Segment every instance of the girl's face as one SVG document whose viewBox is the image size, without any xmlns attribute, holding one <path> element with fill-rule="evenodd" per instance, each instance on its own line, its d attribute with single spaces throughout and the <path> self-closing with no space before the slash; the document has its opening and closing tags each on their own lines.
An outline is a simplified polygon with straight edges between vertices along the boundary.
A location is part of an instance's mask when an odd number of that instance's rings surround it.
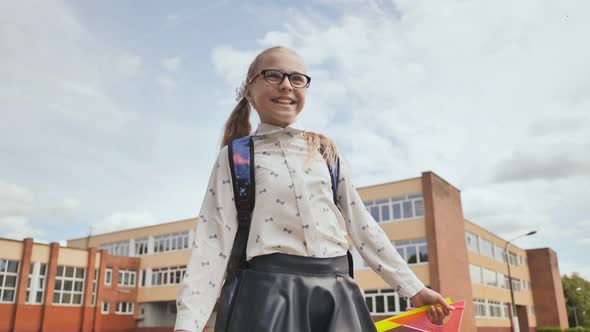
<svg viewBox="0 0 590 332">
<path fill-rule="evenodd" d="M 245 94 L 246 99 L 254 106 L 260 118 L 261 122 L 281 127 L 285 127 L 295 122 L 297 116 L 302 110 L 304 106 L 307 88 L 294 88 L 286 76 L 279 85 L 275 85 L 268 83 L 261 75 L 247 86 Z M 289 74 L 295 73 L 306 74 L 305 66 L 301 58 L 294 53 L 284 50 L 275 50 L 263 56 L 259 66 L 255 75 L 266 69 L 272 69 Z M 248 76 L 248 81 L 252 78 Z"/>
</svg>

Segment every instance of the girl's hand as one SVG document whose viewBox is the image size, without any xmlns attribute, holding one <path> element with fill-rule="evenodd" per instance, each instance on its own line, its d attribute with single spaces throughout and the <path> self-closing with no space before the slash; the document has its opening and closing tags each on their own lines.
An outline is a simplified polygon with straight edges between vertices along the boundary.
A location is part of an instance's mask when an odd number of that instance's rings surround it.
<svg viewBox="0 0 590 332">
<path fill-rule="evenodd" d="M 444 318 L 450 314 L 450 311 L 455 309 L 454 307 L 447 303 L 443 297 L 438 293 L 428 288 L 424 287 L 424 288 L 417 293 L 417 294 L 410 298 L 412 304 L 415 308 L 430 304 L 434 304 L 432 305 L 427 312 L 427 316 L 430 321 L 434 324 L 438 325 L 442 325 Z"/>
</svg>

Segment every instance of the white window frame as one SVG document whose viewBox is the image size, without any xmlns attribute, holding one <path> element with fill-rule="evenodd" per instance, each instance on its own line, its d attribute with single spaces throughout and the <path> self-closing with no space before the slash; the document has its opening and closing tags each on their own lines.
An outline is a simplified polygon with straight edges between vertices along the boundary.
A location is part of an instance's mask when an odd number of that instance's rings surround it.
<svg viewBox="0 0 590 332">
<path fill-rule="evenodd" d="M 93 287 L 92 291 L 91 306 L 96 306 L 96 298 L 97 294 L 98 280 L 99 270 L 98 268 L 94 270 Z"/>
<path fill-rule="evenodd" d="M 479 250 L 480 254 L 491 258 L 494 258 L 494 246 L 493 242 L 482 237 L 479 237 Z M 484 248 L 489 248 L 489 252 L 484 252 Z"/>
<path fill-rule="evenodd" d="M 465 231 L 465 237 L 467 249 L 473 251 L 477 253 L 479 253 L 479 237 L 475 234 L 468 231 Z M 472 248 L 472 246 L 470 246 L 470 242 L 471 238 L 469 237 L 472 237 L 474 241 L 474 244 L 475 248 Z"/>
<path fill-rule="evenodd" d="M 154 268 L 153 267 L 152 272 L 151 284 L 149 285 L 146 284 L 146 287 L 160 287 L 172 285 L 177 285 L 181 283 L 183 278 L 186 273 L 186 266 L 174 266 L 170 267 Z M 171 279 L 175 281 L 174 283 L 171 283 Z M 158 278 L 161 281 L 158 284 Z"/>
<path fill-rule="evenodd" d="M 400 295 L 392 289 L 376 289 L 372 290 L 364 290 L 363 293 L 366 302 L 371 300 L 371 306 L 368 305 L 369 310 L 372 315 L 393 315 L 401 313 L 406 311 L 406 308 L 400 308 L 401 304 L 400 299 Z M 383 297 L 384 312 L 377 312 L 377 297 Z M 393 302 L 394 308 L 390 308 L 389 303 L 389 298 L 393 296 Z M 406 302 L 408 307 L 411 306 L 409 297 L 403 297 Z"/>
<path fill-rule="evenodd" d="M 143 237 L 145 238 L 141 238 L 135 239 L 134 251 L 136 256 L 140 256 L 148 254 L 148 248 L 149 244 L 148 237 Z"/>
<path fill-rule="evenodd" d="M 412 194 L 365 202 L 363 203 L 366 209 L 377 223 L 400 222 L 398 221 L 413 220 L 423 218 L 425 213 L 423 193 L 415 193 L 417 194 Z M 404 204 L 410 204 L 411 211 L 410 216 L 406 216 L 404 212 Z M 398 206 L 400 210 L 400 217 L 396 218 L 394 215 L 395 206 Z M 384 219 L 383 214 L 383 208 L 386 208 L 389 212 L 389 219 Z M 370 210 L 377 207 L 378 211 L 375 215 Z M 419 206 L 421 203 L 421 213 L 419 214 L 418 204 Z"/>
<path fill-rule="evenodd" d="M 0 273 L 3 277 L 3 281 L 0 285 L 0 303 L 15 303 L 16 299 L 17 291 L 19 280 L 19 274 L 21 266 L 21 262 L 20 261 L 4 259 L 0 259 Z M 5 284 L 8 277 L 15 277 L 14 287 L 9 287 Z M 8 265 L 16 264 L 16 272 L 8 272 Z M 9 294 L 6 292 L 12 292 L 12 300 L 8 301 L 4 300 L 5 294 Z"/>
<path fill-rule="evenodd" d="M 31 262 L 30 267 L 30 272 L 28 276 L 28 281 L 27 292 L 25 296 L 25 304 L 32 305 L 39 305 L 43 304 L 44 300 L 47 277 L 47 270 L 48 268 L 46 263 L 38 262 Z M 37 295 L 40 294 L 41 298 L 40 302 L 37 302 Z"/>
<path fill-rule="evenodd" d="M 105 277 L 104 284 L 108 286 L 112 285 L 113 268 L 106 268 L 105 271 Z"/>
<path fill-rule="evenodd" d="M 498 281 L 497 272 L 484 268 L 482 268 L 483 283 L 485 286 L 492 287 L 498 287 Z M 493 274 L 493 280 L 488 280 L 488 277 L 491 277 Z"/>
<path fill-rule="evenodd" d="M 54 296 L 52 300 L 52 304 L 58 306 L 84 306 L 84 295 L 85 283 L 86 269 L 82 267 L 69 266 L 65 265 L 58 265 L 58 268 L 56 272 L 54 284 Z M 68 277 L 67 274 L 68 268 L 73 269 L 72 277 Z M 80 303 L 74 303 L 74 298 L 78 294 L 80 297 Z M 71 289 L 65 289 L 65 285 L 68 281 L 72 284 Z M 64 295 L 69 295 L 70 299 L 69 303 L 64 301 Z M 80 290 L 76 292 L 75 287 L 79 282 L 81 285 Z M 58 281 L 60 281 L 61 286 L 59 290 L 55 288 Z M 59 300 L 55 303 L 55 296 L 59 293 Z M 80 277 L 77 276 L 80 269 L 82 272 L 82 276 Z M 61 267 L 62 271 L 61 275 L 58 274 Z"/>
<path fill-rule="evenodd" d="M 481 299 L 475 298 L 474 300 L 473 298 L 475 310 L 475 317 L 478 318 L 488 318 L 489 316 L 489 311 L 487 302 L 485 299 Z M 480 314 L 480 310 L 481 312 L 483 309 L 483 314 Z"/>
<path fill-rule="evenodd" d="M 117 286 L 122 287 L 127 287 L 134 288 L 136 284 L 136 280 L 137 272 L 133 270 L 120 269 L 118 272 L 118 281 Z"/>
<path fill-rule="evenodd" d="M 110 302 L 106 301 L 102 301 L 101 310 L 101 314 L 109 314 L 110 310 Z M 105 308 L 105 304 L 106 306 L 106 311 Z"/>
<path fill-rule="evenodd" d="M 409 265 L 421 265 L 428 264 L 429 256 L 427 243 L 426 239 L 413 239 L 415 240 L 392 241 L 392 245 L 393 245 L 400 255 L 406 262 Z M 414 248 L 416 252 L 416 263 L 410 263 L 408 259 L 409 259 L 407 252 L 408 248 Z M 427 260 L 423 262 L 420 253 L 422 252 L 421 248 L 425 248 Z"/>
<path fill-rule="evenodd" d="M 470 264 L 469 267 L 470 271 L 470 275 L 471 283 L 479 284 L 483 284 L 483 276 L 482 269 L 481 267 L 476 265 Z M 479 276 L 479 280 L 473 280 L 474 275 Z"/>
<path fill-rule="evenodd" d="M 117 305 L 116 309 L 115 314 L 120 315 L 133 315 L 134 313 L 134 303 L 132 302 L 117 302 Z"/>
</svg>

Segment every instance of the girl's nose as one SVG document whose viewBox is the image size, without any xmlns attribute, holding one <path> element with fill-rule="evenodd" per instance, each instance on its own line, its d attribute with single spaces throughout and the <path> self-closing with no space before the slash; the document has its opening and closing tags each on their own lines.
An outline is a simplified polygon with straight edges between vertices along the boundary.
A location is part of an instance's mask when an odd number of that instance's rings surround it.
<svg viewBox="0 0 590 332">
<path fill-rule="evenodd" d="M 279 87 L 281 91 L 289 91 L 293 90 L 293 88 L 288 77 L 285 76 L 282 82 L 280 83 Z"/>
</svg>

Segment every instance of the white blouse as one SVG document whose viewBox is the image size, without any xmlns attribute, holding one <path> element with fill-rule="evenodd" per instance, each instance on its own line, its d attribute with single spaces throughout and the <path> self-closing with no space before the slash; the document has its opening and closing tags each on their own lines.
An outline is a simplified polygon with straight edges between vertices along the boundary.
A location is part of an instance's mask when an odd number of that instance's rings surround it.
<svg viewBox="0 0 590 332">
<path fill-rule="evenodd" d="M 414 274 L 397 252 L 384 232 L 364 207 L 363 202 L 351 182 L 349 166 L 342 157 L 337 195 L 338 206 L 334 204 L 330 175 L 326 162 L 318 151 L 306 165 L 308 151 L 303 131 L 290 126 L 284 128 L 261 123 L 253 135 L 256 196 L 246 254 L 248 260 L 256 256 L 274 253 L 282 253 L 312 257 L 332 257 L 345 255 L 348 248 L 347 233 L 360 254 L 373 270 L 377 273 L 401 295 L 411 297 L 425 286 Z M 221 288 L 237 228 L 237 212 L 234 204 L 227 145 L 219 153 L 210 178 L 206 194 L 198 218 L 192 250 L 186 274 L 179 292 L 177 302 L 178 309 L 175 330 L 202 331 L 212 311 Z"/>
</svg>

